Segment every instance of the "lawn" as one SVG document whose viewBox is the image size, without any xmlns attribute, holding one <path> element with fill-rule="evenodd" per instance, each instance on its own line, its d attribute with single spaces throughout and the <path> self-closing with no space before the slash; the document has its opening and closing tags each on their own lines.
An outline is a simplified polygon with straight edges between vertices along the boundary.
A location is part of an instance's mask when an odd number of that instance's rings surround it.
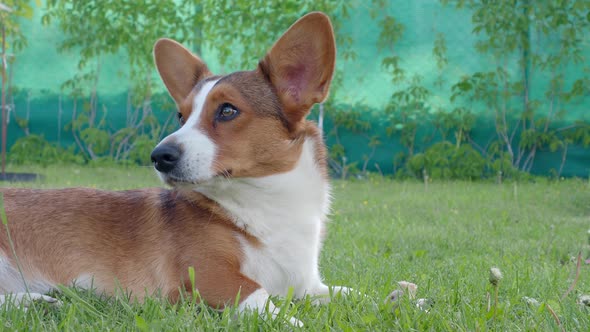
<svg viewBox="0 0 590 332">
<path fill-rule="evenodd" d="M 276 300 L 285 315 L 294 314 L 305 323 L 305 330 L 403 330 L 486 331 L 550 330 L 587 331 L 590 326 L 590 308 L 577 303 L 579 295 L 590 294 L 590 265 L 584 261 L 590 257 L 590 183 L 586 180 L 549 181 L 542 179 L 535 182 L 497 184 L 489 182 L 432 182 L 427 185 L 413 181 L 401 182 L 376 177 L 363 181 L 335 181 L 333 211 L 320 263 L 322 273 L 328 284 L 352 286 L 368 296 L 337 297 L 328 305 L 314 306 L 307 300 L 292 301 Z M 101 298 L 83 290 L 66 289 L 56 295 L 64 304 L 58 309 L 39 304 L 26 312 L 16 309 L 0 308 L 0 326 L 7 330 L 27 329 L 84 330 L 289 330 L 293 329 L 281 320 L 265 320 L 253 314 L 237 316 L 231 309 L 221 314 L 188 301 L 173 306 L 160 299 L 149 299 L 141 304 L 130 302 L 124 298 Z M 45 179 L 36 183 L 10 185 L 42 188 L 84 186 L 108 189 L 123 189 L 161 185 L 151 168 L 90 168 L 68 167 L 17 169 L 44 173 Z M 428 312 L 420 309 L 406 295 L 394 305 L 383 301 L 402 279 L 418 285 L 417 297 L 435 302 Z M 495 290 L 488 280 L 491 267 L 498 267 L 504 276 L 498 283 L 497 305 L 495 305 Z M 582 258 L 576 283 L 577 257 L 580 251 Z M 526 297 L 535 299 L 538 303 L 527 303 Z M 573 291 L 563 297 L 573 283 Z"/>
</svg>

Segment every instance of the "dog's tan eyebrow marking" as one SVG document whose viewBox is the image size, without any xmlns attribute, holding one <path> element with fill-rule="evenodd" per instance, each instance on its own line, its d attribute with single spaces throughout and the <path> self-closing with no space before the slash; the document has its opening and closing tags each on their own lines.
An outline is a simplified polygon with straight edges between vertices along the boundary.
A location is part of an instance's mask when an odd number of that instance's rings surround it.
<svg viewBox="0 0 590 332">
<path fill-rule="evenodd" d="M 282 111 L 282 107 L 278 98 L 274 92 L 272 84 L 263 77 L 254 71 L 240 71 L 224 76 L 220 78 L 216 85 L 223 84 L 228 84 L 235 88 L 242 96 L 244 101 L 248 103 L 252 110 L 261 116 L 277 117 L 285 127 L 289 128 L 287 119 Z"/>
</svg>

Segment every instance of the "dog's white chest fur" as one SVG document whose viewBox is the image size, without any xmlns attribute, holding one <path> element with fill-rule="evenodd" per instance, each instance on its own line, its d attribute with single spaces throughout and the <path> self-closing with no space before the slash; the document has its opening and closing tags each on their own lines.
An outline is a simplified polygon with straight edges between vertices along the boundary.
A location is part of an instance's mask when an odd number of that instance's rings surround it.
<svg viewBox="0 0 590 332">
<path fill-rule="evenodd" d="M 244 238 L 240 238 L 243 248 L 245 258 L 242 264 L 242 273 L 258 283 L 272 295 L 286 295 L 290 287 L 294 288 L 295 296 L 300 297 L 323 286 L 318 269 L 318 258 L 321 245 L 321 236 L 324 220 L 329 208 L 329 184 L 319 171 L 314 158 L 313 141 L 307 140 L 304 144 L 300 159 L 294 169 L 285 173 L 261 178 L 239 179 L 233 180 L 200 190 L 204 194 L 215 200 L 229 212 L 238 226 L 254 236 L 261 242 L 261 246 L 254 246 Z"/>
</svg>

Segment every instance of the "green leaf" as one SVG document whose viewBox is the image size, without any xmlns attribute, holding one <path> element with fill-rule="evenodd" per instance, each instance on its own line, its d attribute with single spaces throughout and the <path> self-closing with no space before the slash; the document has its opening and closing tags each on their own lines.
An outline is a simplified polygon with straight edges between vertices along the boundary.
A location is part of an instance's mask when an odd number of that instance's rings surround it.
<svg viewBox="0 0 590 332">
<path fill-rule="evenodd" d="M 145 320 L 140 316 L 136 315 L 135 318 L 136 326 L 139 330 L 144 331 L 149 331 L 149 327 Z"/>
<path fill-rule="evenodd" d="M 5 227 L 8 223 L 7 218 L 5 211 L 4 201 L 4 197 L 2 192 L 0 192 L 0 218 L 2 222 L 2 223 Z"/>
<path fill-rule="evenodd" d="M 25 5 L 21 8 L 20 15 L 18 15 L 27 19 L 31 19 L 33 18 L 34 12 L 33 7 L 32 7 L 28 5 Z"/>
<path fill-rule="evenodd" d="M 193 266 L 189 266 L 188 268 L 189 280 L 191 284 L 191 292 L 193 292 L 196 290 L 195 271 L 194 267 Z"/>
</svg>

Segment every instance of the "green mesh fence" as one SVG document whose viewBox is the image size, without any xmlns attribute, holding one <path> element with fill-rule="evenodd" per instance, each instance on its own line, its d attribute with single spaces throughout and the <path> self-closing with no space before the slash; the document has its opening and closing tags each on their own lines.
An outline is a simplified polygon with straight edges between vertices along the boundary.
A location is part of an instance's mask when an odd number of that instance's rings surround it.
<svg viewBox="0 0 590 332">
<path fill-rule="evenodd" d="M 390 101 L 392 93 L 407 86 L 408 82 L 392 83 L 391 74 L 382 66 L 382 59 L 392 51 L 376 47 L 382 27 L 378 24 L 383 16 L 390 15 L 404 26 L 403 34 L 395 44 L 394 49 L 408 78 L 420 74 L 422 85 L 431 92 L 427 99 L 428 109 L 453 109 L 451 86 L 468 74 L 493 70 L 498 63 L 493 55 L 477 52 L 475 45 L 483 37 L 473 34 L 472 11 L 468 8 L 459 9 L 430 0 L 391 1 L 379 10 L 376 17 L 371 16 L 375 6 L 370 3 L 357 5 L 348 18 L 341 18 L 342 26 L 340 33 L 348 35 L 352 41 L 351 49 L 356 53 L 355 59 L 339 60 L 337 81 L 330 102 L 326 104 L 325 131 L 329 145 L 340 143 L 346 148 L 346 159 L 362 164 L 370 151 L 367 142 L 367 136 L 379 135 L 381 143 L 368 163 L 368 169 L 394 173 L 394 155 L 405 150 L 398 137 L 387 132 L 388 118 L 384 110 Z M 63 38 L 63 34 L 55 24 L 47 26 L 40 23 L 45 8 L 35 6 L 35 16 L 30 20 L 22 20 L 21 28 L 28 40 L 28 46 L 18 54 L 10 70 L 12 81 L 9 100 L 13 103 L 10 113 L 8 147 L 27 132 L 17 124 L 16 118 L 28 118 L 28 133 L 43 135 L 46 139 L 66 147 L 76 144 L 66 126 L 72 119 L 72 99 L 61 91 L 61 84 L 76 74 L 77 52 L 59 53 L 56 47 Z M 123 54 L 103 56 L 98 87 L 99 109 L 107 110 L 107 126 L 115 129 L 125 126 L 127 95 L 130 86 Z M 333 126 L 330 114 L 332 105 L 364 105 L 368 111 L 362 117 L 370 123 L 371 131 L 362 135 L 350 130 L 340 129 L 338 137 L 331 135 Z M 496 136 L 496 127 L 484 103 L 471 102 L 473 112 L 478 116 L 470 135 L 474 142 L 484 146 Z M 562 175 L 587 177 L 590 172 L 590 150 L 579 144 L 572 144 L 568 149 L 567 160 L 563 166 Z M 590 116 L 587 110 L 588 98 L 584 97 L 560 104 L 568 112 L 554 124 L 567 126 L 578 121 L 589 121 Z M 562 161 L 562 150 L 539 149 L 531 172 L 538 174 L 549 174 L 550 170 L 559 168 Z M 531 99 L 545 100 L 543 95 L 549 83 L 549 73 L 537 69 L 530 82 Z M 415 149 L 419 152 L 441 139 L 433 128 L 420 128 Z M 576 65 L 570 64 L 564 70 L 563 84 L 568 87 L 584 73 L 585 65 L 583 61 Z M 438 69 L 433 49 L 437 36 L 443 36 L 446 44 L 446 67 Z M 154 99 L 152 107 L 156 116 L 162 123 L 169 117 L 171 109 L 163 106 L 162 98 Z M 204 49 L 203 56 L 214 72 L 224 71 L 215 58 L 215 51 Z M 553 47 L 552 43 L 538 44 L 534 29 L 531 33 L 532 46 L 537 51 Z M 507 67 L 510 75 L 519 76 L 517 61 Z M 538 112 L 548 112 L 548 108 L 541 105 Z M 158 84 L 160 94 L 164 95 L 163 84 Z M 434 137 L 426 142 L 422 137 Z M 317 116 L 317 108 L 311 116 Z M 587 57 L 590 53 L 586 52 L 582 56 Z M 159 80 L 154 72 L 154 79 Z"/>
</svg>

